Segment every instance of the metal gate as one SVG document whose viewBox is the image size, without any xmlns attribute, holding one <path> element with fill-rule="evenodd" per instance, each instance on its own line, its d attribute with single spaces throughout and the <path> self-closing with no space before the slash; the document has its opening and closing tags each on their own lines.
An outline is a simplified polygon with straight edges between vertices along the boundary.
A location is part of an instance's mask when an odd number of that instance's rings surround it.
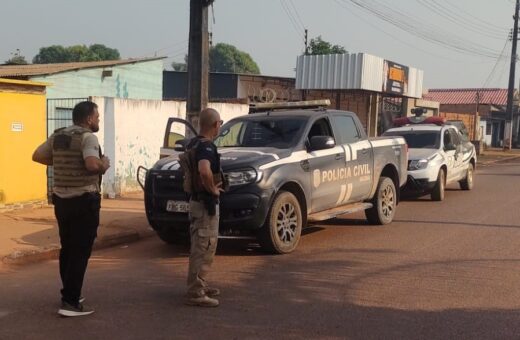
<svg viewBox="0 0 520 340">
<path fill-rule="evenodd" d="M 71 125 L 73 124 L 72 113 L 74 106 L 80 102 L 89 100 L 89 98 L 67 98 L 65 99 L 47 99 L 47 135 L 48 137 L 57 129 Z M 47 167 L 47 177 L 48 199 L 50 200 L 52 194 L 53 182 L 53 167 Z"/>
</svg>

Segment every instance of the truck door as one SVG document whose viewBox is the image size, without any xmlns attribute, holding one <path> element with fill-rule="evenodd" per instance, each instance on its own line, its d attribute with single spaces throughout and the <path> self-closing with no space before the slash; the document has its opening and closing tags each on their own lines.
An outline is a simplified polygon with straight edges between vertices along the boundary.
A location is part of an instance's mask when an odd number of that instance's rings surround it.
<svg viewBox="0 0 520 340">
<path fill-rule="evenodd" d="M 310 172 L 312 187 L 312 192 L 310 212 L 316 212 L 335 207 L 339 196 L 342 183 L 340 177 L 341 170 L 345 165 L 345 154 L 344 149 L 336 144 L 333 148 L 309 152 L 308 163 Z M 308 133 L 307 140 L 308 146 L 312 137 L 317 136 L 328 136 L 335 138 L 328 118 L 320 118 L 314 122 Z"/>
<path fill-rule="evenodd" d="M 340 143 L 345 153 L 345 159 L 346 179 L 342 185 L 339 205 L 354 202 L 359 202 L 369 197 L 372 188 L 373 176 L 373 153 L 371 145 L 367 140 L 363 138 L 352 116 L 339 113 L 332 116 L 333 124 L 336 134 L 340 136 Z"/>
<path fill-rule="evenodd" d="M 455 129 L 451 128 L 449 130 L 454 147 L 455 145 L 454 166 L 454 179 L 458 180 L 462 179 L 465 175 L 465 171 L 467 168 L 467 162 L 465 165 L 464 161 L 465 157 L 464 150 L 459 133 Z"/>
<path fill-rule="evenodd" d="M 447 159 L 447 167 L 446 182 L 449 183 L 456 179 L 457 174 L 456 163 L 456 157 L 457 149 L 452 138 L 452 134 L 450 133 L 450 129 L 445 129 L 443 133 L 443 147 L 445 155 Z"/>
<path fill-rule="evenodd" d="M 185 146 L 186 138 L 186 131 L 191 131 L 195 137 L 196 134 L 197 136 L 197 132 L 189 122 L 183 119 L 179 118 L 169 118 L 166 126 L 163 144 L 163 146 L 160 150 L 160 158 L 166 157 L 173 154 L 175 146 L 179 144 Z"/>
</svg>

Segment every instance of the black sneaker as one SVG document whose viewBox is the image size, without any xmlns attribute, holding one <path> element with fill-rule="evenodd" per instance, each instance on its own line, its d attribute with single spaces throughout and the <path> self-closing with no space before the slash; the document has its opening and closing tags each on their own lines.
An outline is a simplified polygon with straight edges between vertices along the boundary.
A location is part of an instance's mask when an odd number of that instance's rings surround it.
<svg viewBox="0 0 520 340">
<path fill-rule="evenodd" d="M 86 300 L 84 297 L 80 297 L 79 300 L 80 305 L 82 303 Z"/>
<path fill-rule="evenodd" d="M 94 313 L 94 310 L 90 308 L 79 303 L 77 307 L 71 305 L 65 302 L 63 302 L 61 307 L 58 311 L 58 314 L 65 317 L 85 316 Z"/>
</svg>

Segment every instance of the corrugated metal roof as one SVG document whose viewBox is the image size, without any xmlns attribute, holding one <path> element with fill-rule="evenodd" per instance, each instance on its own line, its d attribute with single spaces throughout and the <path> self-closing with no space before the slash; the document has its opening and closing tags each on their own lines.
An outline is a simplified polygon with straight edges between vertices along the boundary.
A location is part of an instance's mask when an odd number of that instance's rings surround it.
<svg viewBox="0 0 520 340">
<path fill-rule="evenodd" d="M 309 90 L 362 90 L 378 92 L 383 92 L 384 85 L 387 81 L 387 74 L 385 74 L 385 59 L 365 53 L 359 53 L 355 54 L 313 55 L 305 55 L 297 57 L 296 76 L 296 89 Z M 412 67 L 403 66 L 407 71 L 408 78 L 401 84 L 403 89 L 403 96 L 415 98 L 422 98 L 423 75 L 423 71 Z"/>
<path fill-rule="evenodd" d="M 108 67 L 120 65 L 164 59 L 164 57 L 156 57 L 152 58 L 139 58 L 107 61 L 81 62 L 48 64 L 11 65 L 0 65 L 0 77 L 23 77 L 45 75 L 69 71 L 89 68 Z"/>
<path fill-rule="evenodd" d="M 442 104 L 476 104 L 477 93 L 478 92 L 480 104 L 503 105 L 507 105 L 507 95 L 508 91 L 507 89 L 493 88 L 463 88 L 459 89 L 431 89 L 424 95 L 424 99 L 439 102 Z"/>
</svg>

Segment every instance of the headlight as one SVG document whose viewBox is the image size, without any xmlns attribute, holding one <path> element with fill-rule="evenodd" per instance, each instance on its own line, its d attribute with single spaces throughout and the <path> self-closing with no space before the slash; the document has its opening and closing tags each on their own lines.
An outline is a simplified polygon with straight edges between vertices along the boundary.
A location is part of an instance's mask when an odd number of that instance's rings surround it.
<svg viewBox="0 0 520 340">
<path fill-rule="evenodd" d="M 262 173 L 257 171 L 253 169 L 248 169 L 246 170 L 230 171 L 225 173 L 226 178 L 227 178 L 230 186 L 235 186 L 248 184 L 256 182 L 260 180 Z"/>
<path fill-rule="evenodd" d="M 428 166 L 429 161 L 426 159 L 423 159 L 419 160 L 414 160 L 410 161 L 408 168 L 409 171 L 426 169 L 425 168 Z"/>
</svg>

